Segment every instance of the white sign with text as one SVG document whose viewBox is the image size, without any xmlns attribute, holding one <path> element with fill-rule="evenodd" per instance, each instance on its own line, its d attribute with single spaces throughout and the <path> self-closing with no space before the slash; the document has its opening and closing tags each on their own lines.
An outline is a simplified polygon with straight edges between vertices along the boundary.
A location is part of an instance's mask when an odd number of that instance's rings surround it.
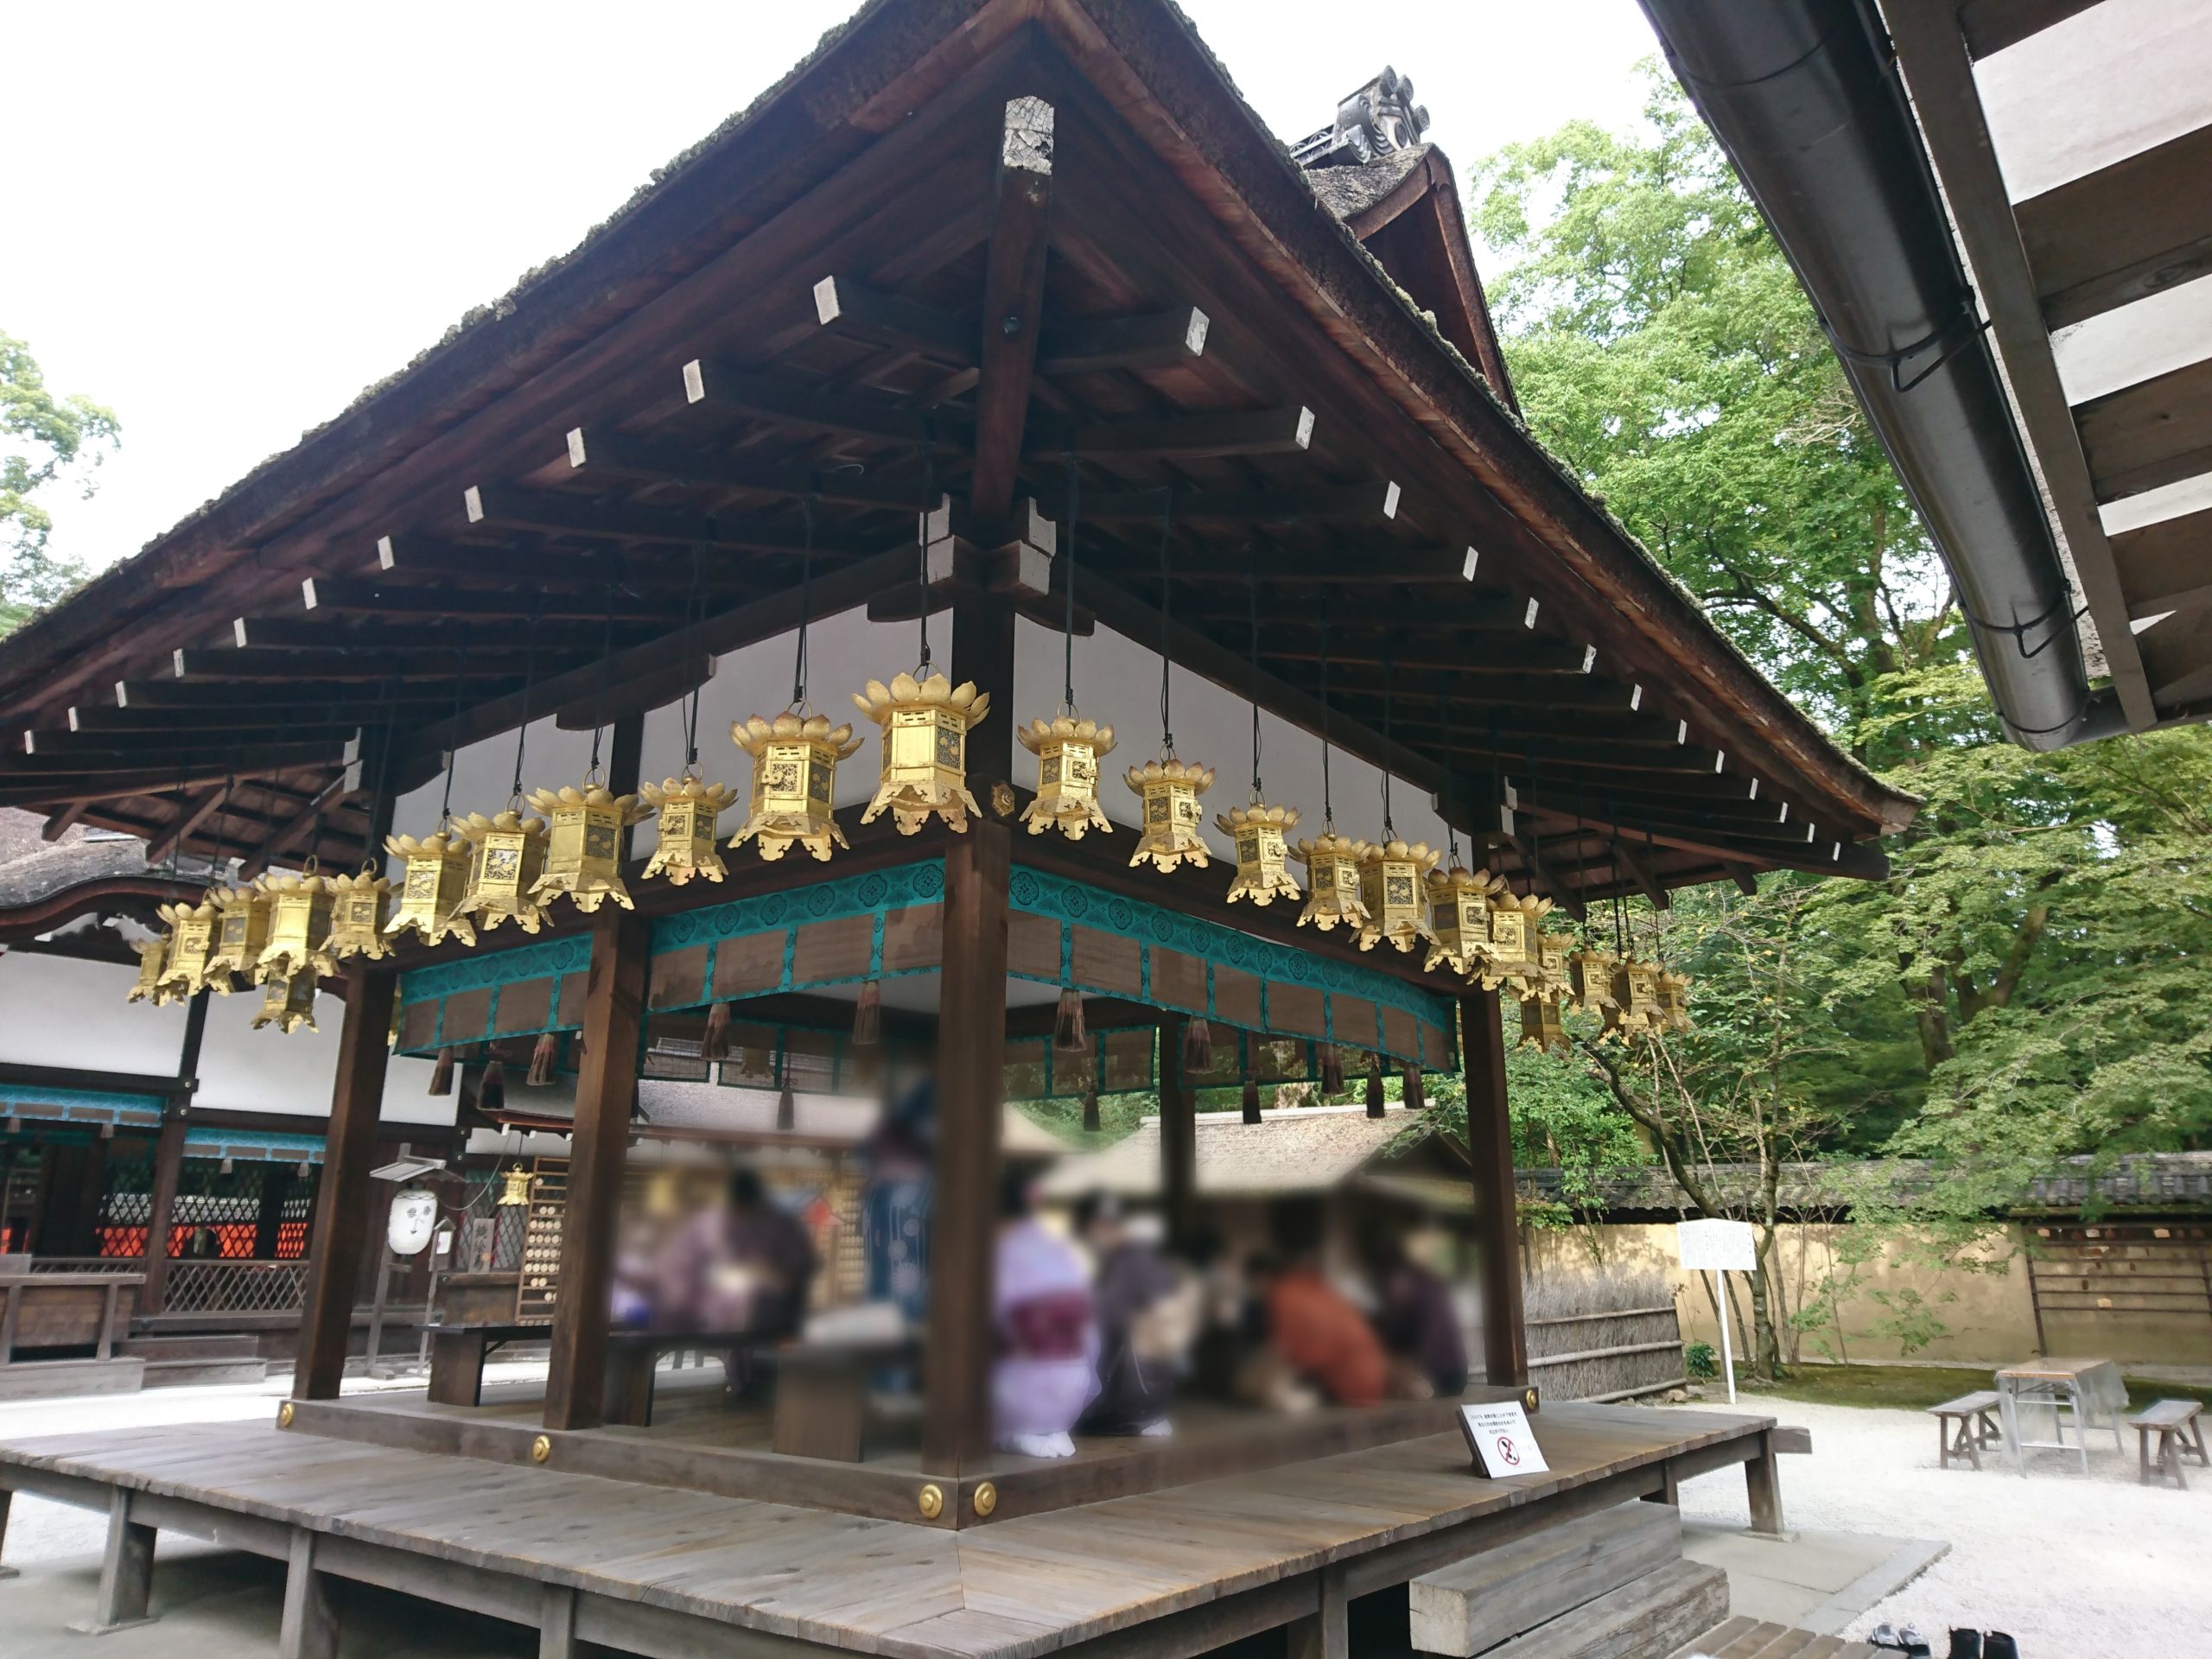
<svg viewBox="0 0 2212 1659">
<path fill-rule="evenodd" d="M 1676 1223 L 1681 1264 L 1685 1269 L 1750 1272 L 1756 1266 L 1756 1249 L 1752 1225 L 1747 1222 L 1721 1218 L 1683 1220 Z"/>
<path fill-rule="evenodd" d="M 1548 1472 L 1548 1466 L 1538 1446 L 1522 1406 L 1518 1401 L 1462 1405 L 1458 1414 L 1479 1473 L 1490 1478 Z"/>
</svg>

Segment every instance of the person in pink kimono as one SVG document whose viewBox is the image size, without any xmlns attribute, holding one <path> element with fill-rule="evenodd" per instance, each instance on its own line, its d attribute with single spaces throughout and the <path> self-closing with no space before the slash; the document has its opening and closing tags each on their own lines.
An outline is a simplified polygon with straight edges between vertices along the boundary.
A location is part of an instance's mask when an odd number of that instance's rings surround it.
<svg viewBox="0 0 2212 1659">
<path fill-rule="evenodd" d="M 1001 1223 L 995 1249 L 994 1309 L 997 1350 L 992 1377 L 993 1436 L 999 1448 L 1033 1457 L 1065 1458 L 1075 1451 L 1071 1432 L 1097 1392 L 1098 1335 L 1088 1268 L 1078 1250 L 1034 1218 L 1028 1179 L 1010 1170 L 1001 1189 Z"/>
</svg>

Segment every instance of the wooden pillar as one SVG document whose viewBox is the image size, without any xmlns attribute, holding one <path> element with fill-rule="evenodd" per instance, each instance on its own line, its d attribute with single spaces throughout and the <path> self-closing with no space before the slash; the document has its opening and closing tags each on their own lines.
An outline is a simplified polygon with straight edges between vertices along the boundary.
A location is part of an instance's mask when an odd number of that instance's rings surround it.
<svg viewBox="0 0 2212 1659">
<path fill-rule="evenodd" d="M 1179 1247 L 1188 1247 L 1201 1228 L 1197 1190 L 1195 1099 L 1180 1076 L 1180 1055 L 1186 1016 L 1167 1010 L 1160 1014 L 1158 1027 L 1157 1091 L 1160 1101 L 1160 1139 L 1165 1217 L 1171 1242 Z"/>
<path fill-rule="evenodd" d="M 1459 1005 L 1467 1116 L 1484 1337 L 1484 1371 L 1491 1385 L 1524 1387 L 1529 1381 L 1517 1210 L 1505 1070 L 1506 1045 L 1499 994 L 1494 990 L 1472 989 L 1462 995 Z"/>
<path fill-rule="evenodd" d="M 603 1419 L 611 1293 L 623 1173 L 635 1098 L 650 952 L 649 924 L 634 913 L 608 906 L 594 918 L 562 1242 L 560 1295 L 556 1304 L 543 1421 L 549 1430 L 595 1427 Z"/>
<path fill-rule="evenodd" d="M 162 1122 L 157 1137 L 150 1198 L 145 1276 L 139 1293 L 138 1309 L 143 1314 L 157 1313 L 163 1309 L 171 1256 L 168 1244 L 186 1139 L 186 1116 L 196 1082 L 211 993 L 202 989 L 191 1000 L 177 1067 L 178 1089 L 165 1103 Z"/>
<path fill-rule="evenodd" d="M 938 1121 L 931 1222 L 922 1466 L 925 1474 L 957 1476 L 982 1468 L 990 1452 L 989 1376 L 993 1347 L 992 1291 L 1004 1075 L 1007 899 L 1011 835 L 1004 823 L 985 817 L 950 842 L 947 853 L 936 1088 Z"/>
<path fill-rule="evenodd" d="M 130 1518 L 130 1491 L 118 1487 L 111 1489 L 109 1524 L 92 1619 L 79 1628 L 84 1634 L 98 1635 L 150 1622 L 149 1611 L 156 1529 Z"/>
<path fill-rule="evenodd" d="M 253 1255 L 257 1260 L 275 1260 L 279 1254 L 284 1206 L 289 1196 L 293 1178 L 291 1164 L 272 1162 L 264 1166 L 257 1209 Z"/>
<path fill-rule="evenodd" d="M 644 713 L 640 711 L 621 715 L 613 723 L 607 762 L 607 784 L 611 793 L 619 796 L 635 793 L 639 785 L 643 751 Z M 626 861 L 631 855 L 634 826 L 623 825 L 619 831 L 619 861 Z"/>
<path fill-rule="evenodd" d="M 1348 1624 L 1348 1605 L 1343 1567 L 1334 1566 L 1319 1569 L 1319 1606 L 1317 1612 L 1294 1621 L 1285 1628 L 1287 1659 L 1351 1659 Z"/>
<path fill-rule="evenodd" d="M 317 1567 L 315 1560 L 319 1535 L 302 1528 L 295 1529 L 290 1536 L 284 1597 L 280 1622 L 278 1652 L 281 1659 L 337 1659 L 340 1645 L 340 1629 L 330 1575 Z"/>
<path fill-rule="evenodd" d="M 10 1489 L 0 1489 L 0 1549 L 3 1551 L 13 1493 Z M 19 1568 L 0 1564 L 0 1581 L 19 1576 Z M 0 1346 L 0 1363 L 5 1363 L 7 1356 L 3 1346 Z"/>
<path fill-rule="evenodd" d="M 1759 1434 L 1759 1454 L 1747 1460 L 1745 1466 L 1751 1532 L 1777 1537 L 1784 1536 L 1784 1519 L 1778 1478 L 1778 1455 L 1772 1430 Z"/>
<path fill-rule="evenodd" d="M 387 1039 L 397 976 L 392 968 L 356 958 L 346 963 L 346 993 L 321 1188 L 311 1235 L 306 1299 L 293 1386 L 295 1399 L 337 1398 L 343 1376 L 367 1229 L 374 1150 L 386 1071 Z"/>
</svg>

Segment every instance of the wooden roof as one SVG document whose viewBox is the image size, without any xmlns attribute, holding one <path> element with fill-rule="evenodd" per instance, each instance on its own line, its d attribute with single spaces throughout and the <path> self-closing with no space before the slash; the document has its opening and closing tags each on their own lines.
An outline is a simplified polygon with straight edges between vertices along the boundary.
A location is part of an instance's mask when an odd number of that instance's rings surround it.
<svg viewBox="0 0 2212 1659">
<path fill-rule="evenodd" d="M 553 709 L 573 721 L 671 701 L 721 654 L 791 627 L 807 504 L 813 503 L 814 610 L 915 611 L 918 512 L 950 551 L 1065 534 L 1071 452 L 1081 480 L 1077 587 L 1085 616 L 1147 642 L 1160 636 L 1160 524 L 1169 490 L 1173 655 L 1241 693 L 1250 687 L 1248 576 L 1257 563 L 1262 701 L 1318 732 L 1325 633 L 1333 741 L 1439 796 L 1447 816 L 1564 899 L 1645 891 L 1783 865 L 1873 874 L 1882 861 L 1864 842 L 1909 822 L 1914 804 L 1859 769 L 1719 636 L 1685 594 L 1527 433 L 1512 409 L 1446 163 L 1426 149 L 1381 194 L 1316 183 L 1285 154 L 1166 0 L 874 0 L 778 87 L 669 168 L 608 225 L 341 415 L 0 647 L 0 800 L 281 861 L 358 858 L 369 798 L 348 756 L 389 742 L 395 788 L 427 778 L 444 747 L 497 734 Z M 1050 131 L 1029 136 L 1030 194 L 1002 185 L 1010 99 L 1049 104 Z M 1508 841 L 1491 791 L 1518 803 Z"/>
</svg>

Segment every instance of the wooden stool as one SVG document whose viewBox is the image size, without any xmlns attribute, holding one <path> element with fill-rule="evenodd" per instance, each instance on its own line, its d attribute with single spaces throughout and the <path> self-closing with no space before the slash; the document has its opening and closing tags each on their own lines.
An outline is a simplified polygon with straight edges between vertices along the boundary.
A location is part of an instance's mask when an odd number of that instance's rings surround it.
<svg viewBox="0 0 2212 1659">
<path fill-rule="evenodd" d="M 2193 1455 L 2200 1466 L 2209 1466 L 2200 1414 L 2202 1408 L 2198 1402 L 2171 1399 L 2158 1401 L 2127 1421 L 2139 1433 L 2139 1484 L 2150 1484 L 2154 1461 L 2162 1476 L 2169 1476 L 2177 1489 L 2187 1487 L 2180 1460 L 2184 1451 Z M 2151 1449 L 2151 1437 L 2155 1432 L 2159 1439 L 2155 1459 Z"/>
<path fill-rule="evenodd" d="M 1929 1408 L 1939 1419 L 1939 1466 L 1948 1469 L 1952 1456 L 1963 1455 L 1977 1471 L 1981 1468 L 1980 1452 L 1982 1446 L 2002 1442 L 2002 1431 L 1991 1414 L 1998 1407 L 1999 1396 L 1994 1390 L 1982 1390 L 1956 1398 Z"/>
</svg>

